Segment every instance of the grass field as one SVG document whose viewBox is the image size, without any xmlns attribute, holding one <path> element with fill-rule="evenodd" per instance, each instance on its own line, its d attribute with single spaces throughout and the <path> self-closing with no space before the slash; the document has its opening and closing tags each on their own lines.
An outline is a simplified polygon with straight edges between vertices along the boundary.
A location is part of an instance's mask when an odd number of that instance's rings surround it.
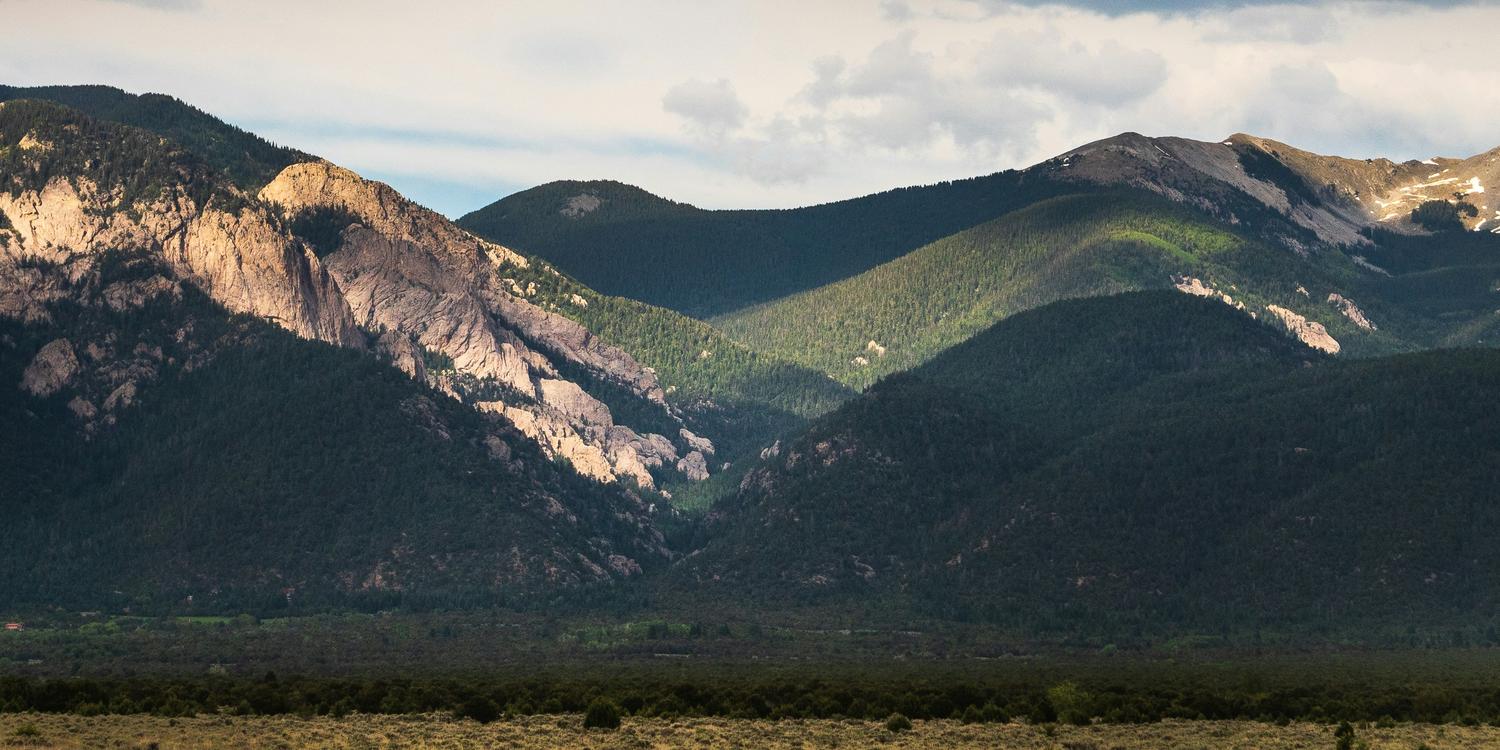
<svg viewBox="0 0 1500 750">
<path fill-rule="evenodd" d="M 1225 750 L 1268 750 L 1276 748 L 1335 748 L 1333 726 L 1301 722 L 1284 726 L 1250 721 L 1168 721 L 1143 725 L 1037 726 L 1018 723 L 966 725 L 955 721 L 917 721 L 909 732 L 891 733 L 880 722 L 705 719 L 627 719 L 618 731 L 584 730 L 579 715 L 537 716 L 484 724 L 437 715 L 405 716 L 352 715 L 341 719 L 321 718 L 204 716 L 176 719 L 145 716 L 81 716 L 46 714 L 0 714 L 0 747 L 57 748 L 156 748 L 163 750 L 210 748 L 533 748 L 942 748 L 1012 748 L 1028 750 L 1136 750 L 1178 748 Z M 1500 727 L 1404 724 L 1379 728 L 1368 726 L 1356 728 L 1355 746 L 1376 749 L 1500 748 Z"/>
</svg>

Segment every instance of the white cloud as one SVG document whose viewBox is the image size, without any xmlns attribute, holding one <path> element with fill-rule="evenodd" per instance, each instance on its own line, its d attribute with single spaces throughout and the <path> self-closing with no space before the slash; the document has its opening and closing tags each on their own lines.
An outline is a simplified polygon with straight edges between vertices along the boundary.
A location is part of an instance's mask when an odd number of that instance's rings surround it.
<svg viewBox="0 0 1500 750">
<path fill-rule="evenodd" d="M 729 81 L 722 79 L 710 82 L 693 79 L 678 84 L 667 91 L 662 100 L 664 110 L 685 118 L 693 127 L 710 132 L 726 132 L 741 127 L 747 115 L 747 109 Z"/>
<path fill-rule="evenodd" d="M 1045 33 L 1004 33 L 994 38 L 981 54 L 982 77 L 991 84 L 1029 86 L 1084 102 L 1106 105 L 1122 105 L 1149 95 L 1165 82 L 1168 71 L 1165 59 L 1154 51 L 1126 46 L 1114 39 L 1106 39 L 1091 48 L 1078 40 L 1066 40 L 1053 30 Z"/>
<path fill-rule="evenodd" d="M 227 119 L 360 170 L 382 175 L 448 213 L 460 213 L 519 185 L 566 178 L 611 177 L 706 206 L 785 206 L 830 200 L 903 185 L 970 176 L 1034 162 L 1089 140 L 1126 130 L 1210 139 L 1245 130 L 1317 150 L 1400 158 L 1476 152 L 1496 145 L 1500 98 L 1490 95 L 1500 70 L 1491 42 L 1500 14 L 1496 4 L 1332 2 L 1277 5 L 1257 2 L 1153 3 L 1124 14 L 1103 0 L 1060 3 L 948 0 L 737 1 L 695 4 L 656 0 L 611 4 L 564 0 L 542 5 L 458 0 L 421 6 L 398 0 L 368 0 L 356 6 L 288 0 L 4 0 L 10 25 L 0 52 L 0 78 L 10 84 L 97 83 L 174 94 Z"/>
</svg>

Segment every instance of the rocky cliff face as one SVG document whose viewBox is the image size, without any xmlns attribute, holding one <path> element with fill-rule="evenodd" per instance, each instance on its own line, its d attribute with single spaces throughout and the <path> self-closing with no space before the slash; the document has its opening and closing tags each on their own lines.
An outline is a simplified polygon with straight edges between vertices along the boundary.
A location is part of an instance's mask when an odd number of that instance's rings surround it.
<svg viewBox="0 0 1500 750">
<path fill-rule="evenodd" d="M 117 191 L 104 189 L 89 179 L 58 176 L 49 180 L 41 190 L 0 191 L 0 212 L 11 227 L 11 239 L 0 247 L 0 264 L 10 267 L 0 272 L 8 276 L 25 275 L 17 266 L 38 262 L 87 268 L 112 251 L 139 252 L 162 259 L 177 277 L 193 282 L 231 311 L 265 317 L 302 336 L 344 346 L 361 347 L 365 343 L 336 283 L 316 257 L 300 242 L 283 229 L 266 208 L 250 203 L 234 213 L 211 204 L 200 205 L 181 188 L 167 187 L 156 201 L 142 205 L 124 206 Z M 0 310 L 32 308 L 26 299 L 34 293 L 23 286 L 0 285 Z"/>
<path fill-rule="evenodd" d="M 586 327 L 535 302 L 535 275 L 554 273 L 501 246 L 476 238 L 437 214 L 407 200 L 387 186 L 323 161 L 291 165 L 261 191 L 260 197 L 292 219 L 306 211 L 331 210 L 349 216 L 336 250 L 324 260 L 360 326 L 382 334 L 382 346 L 430 352 L 452 362 L 453 378 L 440 383 L 453 394 L 503 416 L 554 456 L 566 458 L 583 474 L 605 482 L 626 478 L 646 487 L 655 487 L 652 470 L 678 470 L 678 452 L 671 439 L 617 424 L 609 407 L 563 373 L 585 373 L 585 379 L 610 384 L 671 414 L 655 374 L 624 351 L 598 340 Z M 696 480 L 707 475 L 694 464 L 680 473 Z"/>
<path fill-rule="evenodd" d="M 0 142 L 0 314 L 32 322 L 48 319 L 48 304 L 88 294 L 89 304 L 134 307 L 160 292 L 180 293 L 179 284 L 190 284 L 230 311 L 261 317 L 306 338 L 352 348 L 374 347 L 405 373 L 472 404 L 485 403 L 555 457 L 568 459 L 579 472 L 605 483 L 625 479 L 651 489 L 655 472 L 676 472 L 695 479 L 707 476 L 701 461 L 682 461 L 698 449 L 677 435 L 682 421 L 669 404 L 654 372 L 557 310 L 558 301 L 542 301 L 538 292 L 557 271 L 467 233 L 436 213 L 408 201 L 390 187 L 320 160 L 290 165 L 255 196 L 246 195 L 186 155 L 142 131 L 97 123 L 49 104 L 0 103 Z M 598 394 L 602 389 L 622 398 L 638 399 L 659 415 L 671 438 L 621 424 Z M 146 261 L 155 275 L 102 290 L 78 283 L 122 258 Z M 335 247 L 323 247 L 299 229 L 298 218 L 321 210 L 344 224 L 334 228 Z M 55 368 L 37 369 L 38 385 L 54 380 Z M 562 304 L 588 304 L 575 293 Z"/>
</svg>

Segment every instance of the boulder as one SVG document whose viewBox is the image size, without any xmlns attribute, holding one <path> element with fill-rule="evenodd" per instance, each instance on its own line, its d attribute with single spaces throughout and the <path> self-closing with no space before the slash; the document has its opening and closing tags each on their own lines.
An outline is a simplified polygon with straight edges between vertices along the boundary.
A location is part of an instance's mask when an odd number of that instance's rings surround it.
<svg viewBox="0 0 1500 750">
<path fill-rule="evenodd" d="M 67 338 L 59 338 L 48 343 L 40 349 L 23 373 L 20 387 L 35 396 L 44 397 L 53 395 L 69 383 L 79 370 L 79 362 L 71 344 Z"/>
</svg>

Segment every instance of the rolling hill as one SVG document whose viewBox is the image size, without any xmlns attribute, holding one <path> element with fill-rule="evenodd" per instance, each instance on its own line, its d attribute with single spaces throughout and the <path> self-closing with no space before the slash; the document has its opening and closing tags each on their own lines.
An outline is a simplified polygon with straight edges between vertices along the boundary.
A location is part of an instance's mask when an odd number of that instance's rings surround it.
<svg viewBox="0 0 1500 750">
<path fill-rule="evenodd" d="M 701 317 L 720 315 L 851 276 L 938 239 L 1057 192 L 1058 188 L 1045 181 L 1030 181 L 1018 172 L 1004 172 L 972 179 L 901 189 L 834 203 L 789 210 L 705 210 L 661 198 L 635 187 L 611 181 L 549 183 L 505 198 L 460 218 L 458 224 L 478 235 L 541 256 L 593 288 Z"/>
<path fill-rule="evenodd" d="M 780 353 L 856 387 L 865 387 L 883 376 L 913 367 L 1011 314 L 1057 300 L 1135 290 L 1172 288 L 1228 300 L 1261 316 L 1274 317 L 1271 306 L 1286 310 L 1284 322 L 1332 351 L 1373 354 L 1430 346 L 1433 320 L 1397 304 L 1398 295 L 1385 294 L 1388 277 L 1365 270 L 1349 257 L 1333 251 L 1301 257 L 1212 221 L 1197 212 L 1138 190 L 1103 195 L 1091 193 L 1049 199 L 941 240 L 853 278 L 714 320 L 726 333 L 752 346 Z M 1477 308 L 1468 313 L 1483 331 L 1494 324 L 1486 309 Z"/>
<path fill-rule="evenodd" d="M 1484 541 L 1500 527 L 1500 507 L 1494 504 L 1498 416 L 1485 395 L 1500 384 L 1500 351 L 1452 350 L 1358 360 L 1330 358 L 1220 302 L 1160 291 L 1059 302 L 1014 315 L 909 373 L 890 377 L 768 454 L 735 495 L 716 506 L 707 544 L 675 565 L 670 581 L 709 597 L 752 592 L 769 606 L 882 600 L 894 612 L 910 607 L 941 617 L 999 623 L 1026 632 L 1242 632 L 1261 627 L 1330 633 L 1349 628 L 1487 618 L 1493 606 L 1493 549 Z"/>
<path fill-rule="evenodd" d="M 1057 299 L 1174 286 L 1192 293 L 1231 298 L 1329 350 L 1358 357 L 1494 340 L 1493 281 L 1500 280 L 1500 238 L 1493 235 L 1484 185 L 1495 180 L 1493 152 L 1462 159 L 1396 162 L 1322 156 L 1242 133 L 1216 143 L 1126 133 L 1083 146 L 1020 171 L 942 186 L 921 187 L 793 211 L 765 212 L 702 211 L 614 183 L 554 183 L 509 197 L 463 219 L 475 231 L 505 238 L 606 283 L 619 295 L 655 300 L 704 316 L 739 342 L 819 370 L 856 389 L 913 366 L 1012 313 Z M 1413 279 L 1380 264 L 1394 259 L 1424 266 Z M 686 299 L 699 295 L 731 301 L 716 308 Z M 792 252 L 784 246 L 784 235 L 808 244 Z M 795 280 L 776 284 L 759 281 L 764 275 Z M 725 294 L 726 285 L 753 289 Z"/>
</svg>

